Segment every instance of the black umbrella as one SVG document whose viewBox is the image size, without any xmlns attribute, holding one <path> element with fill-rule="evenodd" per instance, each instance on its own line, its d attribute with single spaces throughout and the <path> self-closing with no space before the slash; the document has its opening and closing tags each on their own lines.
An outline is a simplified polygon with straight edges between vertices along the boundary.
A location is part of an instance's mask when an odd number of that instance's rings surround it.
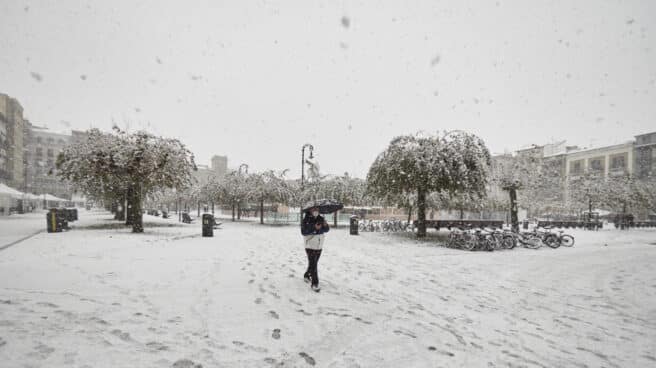
<svg viewBox="0 0 656 368">
<path fill-rule="evenodd" d="M 321 214 L 328 214 L 333 213 L 340 210 L 344 208 L 343 204 L 335 200 L 329 199 L 319 199 L 321 200 L 316 200 L 308 202 L 303 208 L 303 212 L 307 212 L 313 208 L 318 208 Z"/>
</svg>

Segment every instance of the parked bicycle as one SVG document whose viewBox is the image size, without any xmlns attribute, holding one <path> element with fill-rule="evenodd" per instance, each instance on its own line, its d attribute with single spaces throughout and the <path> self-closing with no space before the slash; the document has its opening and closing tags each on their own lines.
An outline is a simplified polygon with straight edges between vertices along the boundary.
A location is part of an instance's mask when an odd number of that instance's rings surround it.
<svg viewBox="0 0 656 368">
<path fill-rule="evenodd" d="M 414 231 L 414 225 L 405 221 L 394 219 L 389 219 L 387 220 L 361 220 L 358 225 L 360 232 L 389 232 L 408 231 L 410 232 Z"/>
</svg>

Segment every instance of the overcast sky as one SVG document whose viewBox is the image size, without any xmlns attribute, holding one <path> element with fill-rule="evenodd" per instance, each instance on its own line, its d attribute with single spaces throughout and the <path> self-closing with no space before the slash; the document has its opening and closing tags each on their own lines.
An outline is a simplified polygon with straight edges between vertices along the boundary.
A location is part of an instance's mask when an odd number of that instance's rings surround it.
<svg viewBox="0 0 656 368">
<path fill-rule="evenodd" d="M 656 1 L 563 0 L 471 1 L 287 1 L 76 1 L 72 0 L 40 1 L 1 0 L 0 5 L 0 91 L 19 99 L 30 121 L 57 131 L 94 127 L 109 130 L 113 121 L 132 130 L 144 128 L 165 136 L 180 138 L 196 154 L 198 163 L 207 164 L 213 154 L 228 155 L 231 168 L 247 162 L 252 171 L 291 168 L 291 177 L 300 175 L 300 149 L 303 143 L 313 143 L 323 173 L 366 175 L 369 165 L 394 136 L 421 131 L 461 129 L 480 135 L 493 153 L 516 149 L 531 143 L 543 144 L 562 139 L 583 146 L 618 143 L 656 128 Z"/>
</svg>

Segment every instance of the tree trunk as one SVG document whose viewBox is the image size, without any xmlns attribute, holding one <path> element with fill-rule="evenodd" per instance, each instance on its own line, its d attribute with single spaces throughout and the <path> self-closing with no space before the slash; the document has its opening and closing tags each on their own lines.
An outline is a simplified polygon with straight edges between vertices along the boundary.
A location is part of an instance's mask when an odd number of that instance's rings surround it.
<svg viewBox="0 0 656 368">
<path fill-rule="evenodd" d="M 236 203 L 232 202 L 232 220 L 234 223 L 235 219 L 235 204 Z"/>
<path fill-rule="evenodd" d="M 589 203 L 588 220 L 588 229 L 591 230 L 592 228 L 592 201 L 590 197 L 589 199 Z"/>
<path fill-rule="evenodd" d="M 412 212 L 413 208 L 414 207 L 410 206 L 408 208 L 408 221 L 407 219 L 408 224 L 410 224 L 412 220 Z"/>
<path fill-rule="evenodd" d="M 143 220 L 142 203 L 141 186 L 137 185 L 133 188 L 131 197 L 132 201 L 131 205 L 132 221 L 132 233 L 143 233 Z"/>
<path fill-rule="evenodd" d="M 241 218 L 241 211 L 240 204 L 241 203 L 237 202 L 237 220 L 240 220 Z"/>
<path fill-rule="evenodd" d="M 460 215 L 459 218 L 460 216 L 460 220 L 463 220 L 464 218 L 464 211 L 463 207 L 460 207 L 459 211 Z"/>
<path fill-rule="evenodd" d="M 512 187 L 509 189 L 510 201 L 510 209 L 511 223 L 512 231 L 515 232 L 519 232 L 518 214 L 517 197 L 516 188 Z"/>
<path fill-rule="evenodd" d="M 111 212 L 114 214 L 114 218 L 115 220 L 119 220 L 119 206 L 120 208 L 118 201 L 114 200 L 112 201 L 110 208 L 111 208 Z"/>
<path fill-rule="evenodd" d="M 264 208 L 264 201 L 263 198 L 260 202 L 260 223 L 263 224 L 264 224 L 264 218 L 263 214 Z"/>
<path fill-rule="evenodd" d="M 212 201 L 211 204 L 211 210 L 213 216 L 215 212 L 214 211 L 214 201 Z"/>
<path fill-rule="evenodd" d="M 419 188 L 417 194 L 418 195 L 417 200 L 418 209 L 417 220 L 418 224 L 417 231 L 417 237 L 426 237 L 426 194 L 424 188 Z"/>
<path fill-rule="evenodd" d="M 127 189 L 126 200 L 126 220 L 125 224 L 126 226 L 133 225 L 134 219 L 133 209 L 134 195 L 134 189 L 131 184 Z"/>
<path fill-rule="evenodd" d="M 336 228 L 338 224 L 338 211 L 337 211 L 333 213 L 334 217 L 334 227 Z"/>
<path fill-rule="evenodd" d="M 200 217 L 200 201 L 198 201 L 197 206 L 197 217 Z"/>
<path fill-rule="evenodd" d="M 626 213 L 626 203 L 623 203 L 622 216 L 621 225 L 621 229 L 623 230 L 628 228 Z"/>
</svg>

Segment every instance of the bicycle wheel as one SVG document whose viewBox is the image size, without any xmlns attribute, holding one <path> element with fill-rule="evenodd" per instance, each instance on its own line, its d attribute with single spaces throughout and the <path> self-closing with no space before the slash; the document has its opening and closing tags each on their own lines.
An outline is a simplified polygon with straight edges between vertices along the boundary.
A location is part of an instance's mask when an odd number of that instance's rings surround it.
<svg viewBox="0 0 656 368">
<path fill-rule="evenodd" d="M 543 240 L 546 245 L 554 249 L 560 247 L 561 243 L 560 243 L 557 235 L 555 234 L 548 234 Z"/>
<path fill-rule="evenodd" d="M 542 240 L 538 237 L 532 236 L 534 237 L 530 237 L 521 243 L 527 248 L 532 249 L 537 249 L 541 247 L 542 245 Z"/>
<path fill-rule="evenodd" d="M 494 251 L 496 247 L 496 243 L 493 237 L 489 236 L 484 239 L 484 249 L 491 252 L 492 251 Z"/>
<path fill-rule="evenodd" d="M 464 235 L 462 239 L 461 245 L 462 249 L 471 251 L 475 249 L 477 244 L 477 239 L 474 237 L 470 235 Z"/>
<path fill-rule="evenodd" d="M 511 235 L 505 235 L 503 238 L 502 243 L 504 248 L 507 249 L 513 249 L 517 244 L 517 242 L 515 238 Z"/>
<path fill-rule="evenodd" d="M 562 235 L 560 239 L 560 244 L 566 247 L 571 247 L 574 245 L 575 241 L 573 236 L 569 235 Z"/>
</svg>

